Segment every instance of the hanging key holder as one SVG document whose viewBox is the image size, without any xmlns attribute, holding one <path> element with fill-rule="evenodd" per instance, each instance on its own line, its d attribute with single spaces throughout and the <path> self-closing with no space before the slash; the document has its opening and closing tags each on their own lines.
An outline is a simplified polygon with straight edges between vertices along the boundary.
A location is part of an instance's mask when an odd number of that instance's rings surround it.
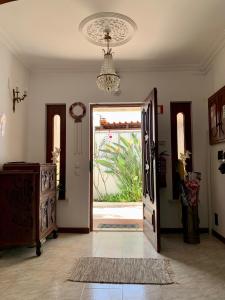
<svg viewBox="0 0 225 300">
<path fill-rule="evenodd" d="M 85 117 L 86 113 L 86 106 L 81 102 L 76 102 L 72 104 L 69 109 L 70 116 L 74 119 L 75 125 L 74 145 L 74 153 L 75 155 L 82 154 L 82 119 Z"/>
</svg>

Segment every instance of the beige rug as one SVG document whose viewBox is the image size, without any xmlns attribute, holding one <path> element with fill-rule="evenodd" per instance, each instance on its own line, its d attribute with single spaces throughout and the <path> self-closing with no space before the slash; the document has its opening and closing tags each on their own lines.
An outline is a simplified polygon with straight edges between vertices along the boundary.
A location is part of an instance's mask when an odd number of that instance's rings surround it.
<svg viewBox="0 0 225 300">
<path fill-rule="evenodd" d="M 78 282 L 106 283 L 137 284 L 157 284 L 161 285 L 174 283 L 173 274 L 171 270 L 170 264 L 169 260 L 163 259 L 141 258 L 115 258 L 93 257 L 81 257 L 76 260 L 71 273 L 68 280 Z"/>
</svg>

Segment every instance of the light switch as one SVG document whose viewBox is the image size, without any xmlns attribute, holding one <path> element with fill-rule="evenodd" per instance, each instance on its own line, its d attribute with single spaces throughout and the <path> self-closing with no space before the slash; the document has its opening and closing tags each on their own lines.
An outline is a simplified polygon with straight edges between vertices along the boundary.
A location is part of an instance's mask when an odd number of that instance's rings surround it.
<svg viewBox="0 0 225 300">
<path fill-rule="evenodd" d="M 74 172 L 75 176 L 79 176 L 80 174 L 80 163 L 78 162 L 76 162 L 74 166 Z"/>
</svg>

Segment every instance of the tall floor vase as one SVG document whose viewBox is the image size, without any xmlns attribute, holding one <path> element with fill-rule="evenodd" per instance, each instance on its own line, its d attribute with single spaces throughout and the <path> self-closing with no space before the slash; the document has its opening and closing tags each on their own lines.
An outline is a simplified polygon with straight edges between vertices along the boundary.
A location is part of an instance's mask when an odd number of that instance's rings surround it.
<svg viewBox="0 0 225 300">
<path fill-rule="evenodd" d="M 183 238 L 185 243 L 189 243 L 194 244 L 200 243 L 199 225 L 198 206 L 194 206 L 194 207 L 182 205 L 182 213 L 183 233 Z"/>
</svg>

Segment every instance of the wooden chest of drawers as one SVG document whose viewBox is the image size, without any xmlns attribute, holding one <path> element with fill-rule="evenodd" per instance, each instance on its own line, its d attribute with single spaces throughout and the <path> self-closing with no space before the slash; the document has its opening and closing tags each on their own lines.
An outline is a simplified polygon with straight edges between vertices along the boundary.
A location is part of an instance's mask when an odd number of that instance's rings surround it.
<svg viewBox="0 0 225 300">
<path fill-rule="evenodd" d="M 39 257 L 41 254 L 41 243 L 46 237 L 52 233 L 54 238 L 57 237 L 56 214 L 56 166 L 52 164 L 24 163 L 8 163 L 3 166 L 3 170 L 0 174 L 0 248 L 11 246 L 22 245 L 32 245 L 36 246 L 36 253 Z"/>
</svg>

